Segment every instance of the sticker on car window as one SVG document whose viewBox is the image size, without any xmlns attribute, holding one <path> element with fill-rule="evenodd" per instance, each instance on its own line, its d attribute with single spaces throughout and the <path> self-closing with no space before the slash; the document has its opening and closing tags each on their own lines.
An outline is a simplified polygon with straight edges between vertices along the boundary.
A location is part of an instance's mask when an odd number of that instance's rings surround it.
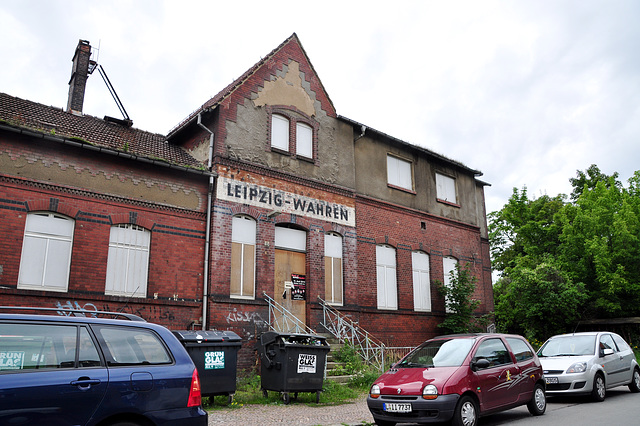
<svg viewBox="0 0 640 426">
<path fill-rule="evenodd" d="M 25 352 L 23 351 L 0 351 L 0 370 L 14 370 L 23 368 Z"/>
</svg>

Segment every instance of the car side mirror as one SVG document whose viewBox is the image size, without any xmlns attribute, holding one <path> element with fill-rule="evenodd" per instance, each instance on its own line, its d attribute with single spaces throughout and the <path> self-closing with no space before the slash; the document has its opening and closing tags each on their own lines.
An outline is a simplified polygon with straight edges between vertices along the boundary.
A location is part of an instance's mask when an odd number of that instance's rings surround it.
<svg viewBox="0 0 640 426">
<path fill-rule="evenodd" d="M 481 358 L 475 361 L 472 361 L 471 366 L 472 370 L 475 371 L 482 369 L 488 368 L 490 365 L 490 361 L 485 358 Z"/>
<path fill-rule="evenodd" d="M 606 348 L 601 351 L 602 352 L 602 356 L 606 356 L 611 355 L 615 352 L 610 348 Z"/>
</svg>

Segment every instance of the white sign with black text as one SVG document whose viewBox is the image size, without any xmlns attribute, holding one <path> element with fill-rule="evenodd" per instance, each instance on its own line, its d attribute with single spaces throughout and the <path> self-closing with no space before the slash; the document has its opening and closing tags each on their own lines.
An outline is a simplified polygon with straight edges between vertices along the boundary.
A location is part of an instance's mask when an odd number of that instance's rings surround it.
<svg viewBox="0 0 640 426">
<path fill-rule="evenodd" d="M 299 354 L 298 359 L 297 373 L 316 373 L 316 366 L 317 356 L 310 354 Z"/>
</svg>

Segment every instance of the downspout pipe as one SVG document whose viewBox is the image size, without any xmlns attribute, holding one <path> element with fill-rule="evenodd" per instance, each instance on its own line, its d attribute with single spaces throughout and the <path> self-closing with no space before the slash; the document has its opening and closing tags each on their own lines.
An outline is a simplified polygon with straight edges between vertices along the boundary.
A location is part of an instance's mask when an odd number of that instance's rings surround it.
<svg viewBox="0 0 640 426">
<path fill-rule="evenodd" d="M 209 273 L 211 234 L 212 197 L 214 189 L 214 178 L 213 174 L 210 174 L 209 179 L 207 202 L 205 248 L 204 272 L 203 289 L 202 325 L 202 330 L 206 330 L 208 321 L 207 314 L 208 303 Z M 201 116 L 202 112 L 199 112 L 197 118 L 197 124 L 207 132 L 210 134 L 209 147 L 209 153 L 207 169 L 211 173 L 212 164 L 214 137 L 214 132 L 201 123 Z"/>
</svg>

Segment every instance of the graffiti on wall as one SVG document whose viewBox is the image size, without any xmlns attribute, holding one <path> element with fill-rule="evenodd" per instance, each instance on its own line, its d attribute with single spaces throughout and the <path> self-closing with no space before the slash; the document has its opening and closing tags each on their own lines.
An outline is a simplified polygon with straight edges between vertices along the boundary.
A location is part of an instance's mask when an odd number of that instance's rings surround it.
<svg viewBox="0 0 640 426">
<path fill-rule="evenodd" d="M 63 302 L 57 301 L 55 303 L 58 315 L 65 316 L 72 316 L 74 311 L 80 311 L 93 317 L 97 317 L 96 313 L 101 311 L 110 312 L 119 312 L 137 315 L 145 320 L 164 321 L 171 321 L 175 320 L 175 316 L 171 309 L 165 307 L 153 306 L 141 306 L 131 307 L 129 306 L 112 308 L 108 303 L 103 304 L 99 309 L 95 304 L 89 302 L 83 303 L 73 300 L 68 300 Z"/>
<path fill-rule="evenodd" d="M 263 319 L 259 313 L 255 312 L 245 312 L 239 311 L 235 308 L 227 314 L 226 319 L 227 324 L 236 326 L 236 327 L 247 341 L 255 339 L 255 337 L 268 329 L 268 323 Z"/>
</svg>

